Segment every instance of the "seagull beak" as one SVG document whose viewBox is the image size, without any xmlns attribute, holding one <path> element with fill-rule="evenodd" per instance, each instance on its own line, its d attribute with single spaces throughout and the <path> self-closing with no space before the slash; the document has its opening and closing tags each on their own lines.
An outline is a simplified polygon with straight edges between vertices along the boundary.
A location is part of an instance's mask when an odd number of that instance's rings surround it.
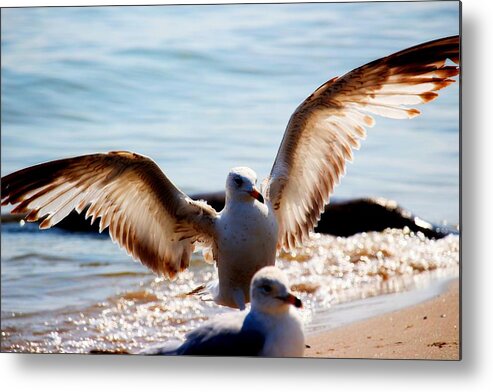
<svg viewBox="0 0 493 392">
<path fill-rule="evenodd" d="M 264 203 L 264 199 L 261 193 L 255 188 L 253 188 L 253 190 L 248 192 L 252 197 L 262 203 Z"/>
<path fill-rule="evenodd" d="M 277 297 L 280 299 L 285 302 L 294 306 L 297 308 L 302 308 L 303 306 L 302 301 L 297 297 L 290 293 L 287 296 L 283 297 Z"/>
</svg>

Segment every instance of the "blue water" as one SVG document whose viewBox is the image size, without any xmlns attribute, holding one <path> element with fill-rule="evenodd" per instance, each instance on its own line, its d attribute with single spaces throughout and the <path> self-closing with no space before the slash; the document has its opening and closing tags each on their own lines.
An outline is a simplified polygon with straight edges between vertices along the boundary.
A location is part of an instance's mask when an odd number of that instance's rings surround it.
<svg viewBox="0 0 493 392">
<path fill-rule="evenodd" d="M 1 175 L 51 159 L 110 150 L 132 150 L 152 157 L 175 184 L 188 193 L 222 190 L 229 167 L 244 165 L 254 168 L 262 179 L 269 172 L 290 114 L 312 91 L 327 80 L 370 61 L 418 43 L 459 33 L 459 15 L 457 2 L 424 2 L 420 3 L 381 3 L 69 8 L 2 9 L 1 25 Z M 198 321 L 217 311 L 213 305 L 179 296 L 214 276 L 213 269 L 195 256 L 190 270 L 173 283 L 161 281 L 108 240 L 92 235 L 71 234 L 55 229 L 40 233 L 34 225 L 2 225 L 2 351 L 87 351 L 90 347 L 140 346 L 187 332 Z M 393 199 L 422 218 L 438 223 L 459 224 L 459 89 L 457 84 L 442 91 L 438 100 L 419 108 L 423 115 L 410 121 L 378 119 L 334 194 L 338 198 L 377 196 Z M 347 239 L 321 238 L 301 251 L 300 260 L 277 259 L 292 281 L 301 288 L 308 319 L 313 309 L 325 308 L 330 303 L 412 287 L 416 275 L 432 271 L 450 278 L 458 274 L 458 237 L 434 241 L 398 232 L 357 236 Z"/>
<path fill-rule="evenodd" d="M 223 189 L 228 168 L 243 165 L 251 166 L 262 178 L 268 174 L 290 115 L 299 103 L 325 81 L 372 60 L 421 42 L 459 33 L 458 2 L 426 2 L 422 3 L 317 4 L 133 7 L 5 9 L 2 13 L 2 97 L 1 175 L 29 165 L 66 156 L 109 150 L 131 150 L 153 157 L 172 180 L 186 192 L 213 191 Z M 457 224 L 459 220 L 459 135 L 458 85 L 444 90 L 438 100 L 420 108 L 424 115 L 410 121 L 386 120 L 379 118 L 335 193 L 337 197 L 381 196 L 393 199 L 427 220 Z"/>
</svg>

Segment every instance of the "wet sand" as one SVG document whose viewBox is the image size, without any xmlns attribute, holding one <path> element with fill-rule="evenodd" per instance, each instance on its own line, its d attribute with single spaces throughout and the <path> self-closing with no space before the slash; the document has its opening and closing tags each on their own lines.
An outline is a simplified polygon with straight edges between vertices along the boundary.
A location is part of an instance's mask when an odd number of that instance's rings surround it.
<svg viewBox="0 0 493 392">
<path fill-rule="evenodd" d="M 343 358 L 413 359 L 460 360 L 459 302 L 459 283 L 457 279 L 449 286 L 448 290 L 431 300 L 399 311 L 389 313 L 319 334 L 308 337 L 307 343 L 310 347 L 305 352 L 305 356 L 310 357 Z"/>
</svg>

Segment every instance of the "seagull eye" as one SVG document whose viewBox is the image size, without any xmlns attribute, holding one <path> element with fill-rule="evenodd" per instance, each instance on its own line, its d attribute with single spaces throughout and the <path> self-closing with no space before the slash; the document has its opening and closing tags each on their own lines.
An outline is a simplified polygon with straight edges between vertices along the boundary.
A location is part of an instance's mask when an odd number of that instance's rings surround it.
<svg viewBox="0 0 493 392">
<path fill-rule="evenodd" d="M 235 180 L 234 181 L 239 188 L 243 183 L 243 180 L 241 178 L 237 177 L 233 179 Z"/>
<path fill-rule="evenodd" d="M 263 285 L 259 287 L 266 293 L 270 293 L 272 291 L 272 287 L 268 285 Z"/>
</svg>

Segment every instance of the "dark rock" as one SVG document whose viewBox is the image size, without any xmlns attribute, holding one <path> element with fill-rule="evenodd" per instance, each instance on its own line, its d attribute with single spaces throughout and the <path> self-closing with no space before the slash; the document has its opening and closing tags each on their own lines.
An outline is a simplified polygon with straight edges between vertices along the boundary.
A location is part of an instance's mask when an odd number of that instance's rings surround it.
<svg viewBox="0 0 493 392">
<path fill-rule="evenodd" d="M 427 238 L 442 238 L 449 234 L 458 234 L 458 230 L 429 223 L 417 217 L 400 207 L 395 202 L 383 199 L 362 198 L 343 201 L 335 199 L 327 206 L 315 231 L 321 233 L 347 237 L 361 232 L 376 231 L 382 231 L 388 228 L 397 228 L 401 229 L 407 227 L 414 232 L 422 232 Z M 81 232 L 99 232 L 99 219 L 91 226 L 89 220 L 84 219 L 85 211 L 80 215 L 73 211 L 64 219 L 55 226 L 68 231 Z M 195 194 L 191 198 L 205 200 L 218 212 L 224 208 L 225 196 L 224 192 Z M 1 216 L 3 224 L 17 222 L 24 218 L 24 214 L 5 214 Z M 104 233 L 109 232 L 105 229 Z"/>
</svg>

